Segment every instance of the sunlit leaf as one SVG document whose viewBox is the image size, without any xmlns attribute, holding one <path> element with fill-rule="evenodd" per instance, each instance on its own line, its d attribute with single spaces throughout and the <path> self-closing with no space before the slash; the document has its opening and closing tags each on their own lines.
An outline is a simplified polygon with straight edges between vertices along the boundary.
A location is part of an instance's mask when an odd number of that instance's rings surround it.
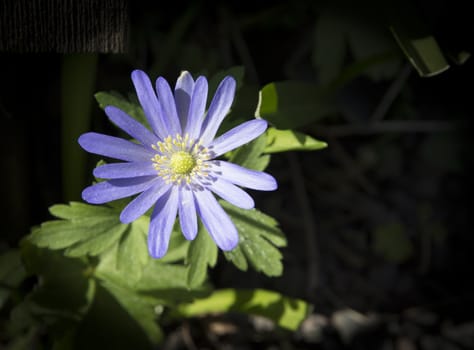
<svg viewBox="0 0 474 350">
<path fill-rule="evenodd" d="M 280 130 L 273 128 L 269 128 L 267 131 L 267 144 L 264 150 L 265 153 L 274 153 L 288 151 L 309 151 L 321 149 L 327 147 L 327 144 L 325 142 L 317 140 L 308 135 L 298 132 L 291 130 Z"/>
<path fill-rule="evenodd" d="M 29 241 L 40 247 L 47 247 L 51 249 L 66 249 L 65 254 L 74 257 L 86 255 L 97 255 L 109 248 L 119 240 L 129 225 L 122 224 L 119 220 L 119 216 L 117 211 L 111 208 L 103 206 L 95 206 L 73 202 L 69 205 L 56 205 L 51 208 L 52 214 L 65 219 L 45 222 L 40 227 L 33 230 L 32 234 L 28 237 Z"/>
<path fill-rule="evenodd" d="M 277 222 L 272 218 L 255 209 L 251 210 L 243 210 L 221 200 L 221 204 L 230 216 L 238 231 L 240 240 L 238 246 L 234 250 L 224 253 L 227 259 L 235 264 L 239 269 L 246 270 L 248 263 L 256 270 L 261 272 L 269 276 L 279 276 L 283 273 L 282 255 L 278 247 L 282 247 L 286 246 L 286 238 L 278 227 Z M 242 254 L 245 258 L 246 262 L 242 262 Z"/>
<path fill-rule="evenodd" d="M 250 290 L 222 289 L 224 290 L 217 290 L 205 299 L 197 300 L 189 304 L 183 304 L 173 311 L 172 317 L 191 317 L 200 316 L 213 313 L 238 312 L 248 314 L 262 316 L 271 319 L 280 327 L 291 330 L 296 330 L 302 321 L 307 317 L 311 310 L 310 306 L 302 300 L 289 298 L 275 292 L 260 289 Z"/>
<path fill-rule="evenodd" d="M 119 224 L 107 228 L 103 231 L 92 237 L 89 237 L 86 239 L 76 243 L 72 246 L 67 248 L 65 252 L 65 255 L 73 257 L 78 257 L 86 255 L 90 255 L 95 256 L 101 253 L 109 248 L 120 239 L 127 230 L 127 225 Z"/>
</svg>

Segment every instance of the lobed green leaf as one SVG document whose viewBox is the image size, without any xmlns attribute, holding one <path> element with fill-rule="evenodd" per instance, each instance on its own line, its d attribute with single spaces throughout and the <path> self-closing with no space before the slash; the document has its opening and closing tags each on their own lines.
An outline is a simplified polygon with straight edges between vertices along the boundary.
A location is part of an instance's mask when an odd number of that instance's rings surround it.
<svg viewBox="0 0 474 350">
<path fill-rule="evenodd" d="M 72 257 L 76 257 L 86 255 L 96 256 L 109 248 L 121 238 L 128 226 L 120 222 L 117 210 L 103 206 L 95 206 L 73 202 L 69 205 L 54 205 L 50 210 L 52 214 L 63 219 L 45 222 L 38 228 L 34 229 L 32 233 L 28 238 L 30 242 L 40 247 L 46 247 L 52 249 L 66 249 L 65 254 Z"/>
<path fill-rule="evenodd" d="M 278 247 L 282 247 L 286 246 L 286 239 L 275 220 L 269 216 L 255 209 L 251 210 L 243 210 L 221 200 L 221 204 L 230 216 L 238 231 L 240 240 L 238 245 L 233 251 L 223 253 L 229 261 L 233 262 L 236 267 L 245 271 L 249 263 L 254 269 L 263 273 L 269 276 L 279 276 L 283 273 L 282 255 Z"/>
<path fill-rule="evenodd" d="M 146 239 L 149 222 L 148 217 L 142 217 L 130 224 L 128 230 L 122 237 L 119 244 L 117 254 L 117 268 L 124 276 L 128 276 L 131 284 L 136 283 L 141 278 L 143 267 L 148 263 L 149 258 Z"/>
</svg>

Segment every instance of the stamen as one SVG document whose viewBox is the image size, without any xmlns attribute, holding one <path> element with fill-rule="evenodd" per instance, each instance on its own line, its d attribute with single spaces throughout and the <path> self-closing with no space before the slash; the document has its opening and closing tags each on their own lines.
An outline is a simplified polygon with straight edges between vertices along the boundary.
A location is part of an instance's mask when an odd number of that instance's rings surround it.
<svg viewBox="0 0 474 350">
<path fill-rule="evenodd" d="M 171 183 L 175 185 L 184 185 L 191 186 L 197 179 L 201 180 L 209 176 L 209 165 L 206 161 L 212 158 L 212 153 L 206 148 L 201 145 L 199 140 L 195 141 L 189 137 L 189 134 L 181 135 L 177 134 L 173 139 L 170 135 L 162 141 L 150 146 L 156 153 L 151 159 L 158 175 L 167 183 Z"/>
</svg>

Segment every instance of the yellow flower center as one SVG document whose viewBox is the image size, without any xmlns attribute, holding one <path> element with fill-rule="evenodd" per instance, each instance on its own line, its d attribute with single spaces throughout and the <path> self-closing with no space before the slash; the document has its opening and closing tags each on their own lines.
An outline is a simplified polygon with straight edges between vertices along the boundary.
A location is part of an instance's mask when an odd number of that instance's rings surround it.
<svg viewBox="0 0 474 350">
<path fill-rule="evenodd" d="M 189 153 L 185 151 L 179 151 L 171 155 L 170 162 L 170 167 L 172 172 L 176 174 L 184 175 L 186 174 L 190 174 L 196 165 L 196 161 L 193 156 Z"/>
<path fill-rule="evenodd" d="M 177 185 L 192 184 L 196 178 L 200 178 L 208 176 L 209 172 L 209 166 L 206 161 L 212 159 L 212 152 L 194 140 L 190 139 L 188 135 L 183 136 L 177 135 L 173 138 L 170 136 L 159 142 L 150 146 L 157 152 L 151 160 L 158 174 L 165 182 Z"/>
</svg>

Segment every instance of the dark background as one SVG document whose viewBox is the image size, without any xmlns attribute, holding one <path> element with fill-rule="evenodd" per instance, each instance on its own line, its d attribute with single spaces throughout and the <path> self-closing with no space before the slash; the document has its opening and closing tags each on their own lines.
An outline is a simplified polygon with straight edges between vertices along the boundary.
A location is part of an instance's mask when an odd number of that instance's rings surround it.
<svg viewBox="0 0 474 350">
<path fill-rule="evenodd" d="M 255 194 L 259 208 L 275 217 L 288 237 L 289 245 L 284 250 L 285 271 L 283 277 L 270 279 L 252 272 L 241 273 L 224 261 L 211 273 L 217 287 L 265 287 L 314 303 L 314 314 L 297 334 L 256 342 L 254 333 L 221 342 L 247 348 L 267 346 L 333 349 L 344 348 L 368 349 L 474 349 L 473 256 L 474 240 L 471 228 L 472 146 L 471 137 L 473 58 L 434 77 L 422 78 L 410 65 L 387 28 L 367 2 L 359 4 L 356 11 L 342 1 L 338 6 L 331 5 L 332 11 L 343 14 L 346 21 L 368 35 L 345 39 L 340 57 L 329 51 L 325 61 L 340 60 L 342 68 L 386 49 L 393 53 L 393 59 L 369 66 L 336 90 L 337 111 L 299 129 L 328 143 L 330 147 L 320 152 L 280 154 L 274 156 L 268 171 L 278 179 L 280 189 L 272 194 Z M 214 5 L 196 2 L 184 8 L 171 4 L 129 4 L 125 53 L 81 54 L 96 58 L 93 92 L 115 90 L 125 94 L 133 91 L 129 73 L 138 67 L 173 82 L 182 70 L 210 75 L 222 69 L 238 65 L 245 66 L 245 84 L 256 91 L 249 109 L 254 110 L 258 88 L 273 81 L 300 80 L 324 85 L 325 66 L 315 65 L 318 25 L 329 4 L 309 1 L 294 2 L 270 1 L 245 3 L 235 1 Z M 77 195 L 66 194 L 62 172 L 61 138 L 64 61 L 79 54 L 50 52 L 27 53 L 0 52 L 0 115 L 2 134 L 2 205 L 3 227 L 0 243 L 0 250 L 15 247 L 30 227 L 50 218 L 47 208 L 56 203 L 80 199 Z M 473 38 L 467 5 L 450 1 L 417 1 L 415 14 L 439 40 L 441 48 L 459 48 L 472 52 Z M 91 105 L 91 117 L 87 130 L 114 132 L 91 95 L 81 102 Z M 370 119 L 392 85 L 403 73 L 407 76 L 375 128 Z M 77 176 L 85 183 L 91 180 L 92 158 Z M 191 323 L 197 344 L 207 337 L 196 324 Z M 370 35 L 376 30 L 385 45 L 374 44 Z M 173 325 L 170 334 L 181 325 Z"/>
</svg>

